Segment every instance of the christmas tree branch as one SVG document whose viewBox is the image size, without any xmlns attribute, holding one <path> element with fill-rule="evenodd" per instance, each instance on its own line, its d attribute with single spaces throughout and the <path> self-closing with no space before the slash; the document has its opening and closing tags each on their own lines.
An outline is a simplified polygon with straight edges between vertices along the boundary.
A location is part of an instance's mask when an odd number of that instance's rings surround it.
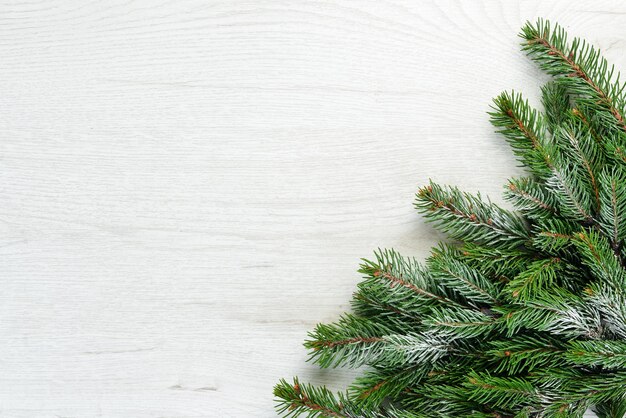
<svg viewBox="0 0 626 418">
<path fill-rule="evenodd" d="M 415 205 L 417 209 L 425 215 L 426 219 L 434 223 L 436 227 L 449 234 L 452 238 L 461 239 L 479 244 L 487 244 L 504 248 L 513 248 L 522 246 L 528 243 L 529 233 L 527 225 L 516 215 L 503 209 L 488 201 L 484 202 L 479 195 L 475 196 L 460 191 L 453 187 L 443 187 L 431 182 L 429 186 L 420 189 L 417 194 Z"/>
<path fill-rule="evenodd" d="M 577 95 L 589 96 L 600 106 L 612 115 L 617 126 L 626 132 L 626 123 L 623 115 L 624 103 L 623 92 L 624 86 L 619 84 L 619 75 L 614 77 L 613 67 L 609 68 L 607 63 L 599 54 L 597 50 L 576 38 L 568 45 L 566 32 L 558 25 L 551 26 L 549 22 L 540 19 L 536 24 L 527 23 L 522 29 L 520 36 L 527 41 L 522 48 L 547 72 L 552 75 L 562 77 L 558 80 L 564 82 L 569 91 Z"/>
</svg>

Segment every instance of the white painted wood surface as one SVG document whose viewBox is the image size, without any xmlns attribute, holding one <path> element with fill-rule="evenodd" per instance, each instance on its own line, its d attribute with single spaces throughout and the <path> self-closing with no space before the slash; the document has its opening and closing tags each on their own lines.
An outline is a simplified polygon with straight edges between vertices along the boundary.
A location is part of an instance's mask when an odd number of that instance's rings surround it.
<svg viewBox="0 0 626 418">
<path fill-rule="evenodd" d="M 275 1 L 4 1 L 0 7 L 0 325 L 0 417 L 274 417 L 271 388 L 279 378 L 295 376 L 340 388 L 355 374 L 348 371 L 322 371 L 306 363 L 302 340 L 316 322 L 333 320 L 346 308 L 358 280 L 357 261 L 380 245 L 422 258 L 439 238 L 412 210 L 413 192 L 430 177 L 499 198 L 504 179 L 518 171 L 507 145 L 494 135 L 485 115 L 491 98 L 506 88 L 524 91 L 536 103 L 541 75 L 518 49 L 516 35 L 523 21 L 541 16 L 558 20 L 574 34 L 586 36 L 620 67 L 626 69 L 626 5 L 616 1 Z"/>
</svg>

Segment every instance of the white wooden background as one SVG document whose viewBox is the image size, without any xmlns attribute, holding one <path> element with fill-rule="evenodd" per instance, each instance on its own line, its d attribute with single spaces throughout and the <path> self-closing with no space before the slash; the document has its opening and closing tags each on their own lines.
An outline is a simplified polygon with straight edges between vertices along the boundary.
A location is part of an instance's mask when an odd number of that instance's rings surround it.
<svg viewBox="0 0 626 418">
<path fill-rule="evenodd" d="M 308 363 L 301 342 L 317 321 L 333 321 L 346 308 L 358 279 L 357 262 L 377 247 L 391 247 L 422 258 L 439 238 L 412 209 L 413 193 L 430 178 L 485 192 L 498 201 L 504 179 L 519 172 L 507 146 L 493 134 L 486 115 L 490 99 L 504 89 L 523 90 L 536 104 L 541 76 L 518 49 L 517 33 L 524 20 L 542 16 L 558 20 L 574 34 L 586 36 L 620 67 L 626 69 L 626 4 L 616 1 L 423 1 L 405 0 L 315 1 L 50 1 L 22 0 L 0 5 L 0 417 L 274 417 L 271 388 L 279 378 L 298 375 L 305 380 L 341 388 L 355 373 L 347 371 L 321 371 Z"/>
</svg>

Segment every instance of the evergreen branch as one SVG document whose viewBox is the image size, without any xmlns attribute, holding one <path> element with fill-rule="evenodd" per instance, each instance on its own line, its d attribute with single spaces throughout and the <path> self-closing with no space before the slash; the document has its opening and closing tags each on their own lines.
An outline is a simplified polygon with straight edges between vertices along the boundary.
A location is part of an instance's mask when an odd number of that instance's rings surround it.
<svg viewBox="0 0 626 418">
<path fill-rule="evenodd" d="M 563 394 L 560 399 L 564 403 L 585 402 L 588 404 L 596 405 L 609 401 L 623 398 L 626 394 L 626 371 L 622 370 L 616 371 L 604 371 L 600 374 L 591 372 L 589 370 L 572 368 L 561 368 L 545 370 L 536 373 L 533 378 L 537 385 L 543 388 L 547 391 L 557 389 Z"/>
<path fill-rule="evenodd" d="M 503 408 L 499 408 L 468 399 L 466 386 L 467 376 L 458 376 L 450 370 L 438 372 L 433 372 L 433 377 L 407 392 L 406 409 L 419 411 L 421 417 L 426 418 L 435 417 L 439 418 L 460 417 L 501 418 L 513 418 L 513 414 L 504 412 Z"/>
<path fill-rule="evenodd" d="M 552 315 L 547 316 L 547 321 L 535 324 L 530 323 L 533 328 L 540 331 L 545 331 L 557 336 L 570 337 L 584 337 L 590 339 L 601 338 L 603 331 L 602 321 L 598 311 L 587 304 L 582 298 L 578 297 L 564 289 L 555 287 L 548 292 L 543 293 L 540 298 L 536 298 L 531 301 L 526 301 L 526 306 L 532 309 L 539 311 L 550 312 Z"/>
<path fill-rule="evenodd" d="M 391 283 L 391 287 L 399 286 L 407 288 L 419 295 L 431 299 L 441 302 L 448 303 L 452 303 L 452 301 L 442 296 L 437 295 L 420 288 L 409 282 L 405 280 L 401 277 L 396 276 L 389 272 L 385 271 L 378 270 L 372 274 L 376 277 L 381 277 L 387 280 Z"/>
<path fill-rule="evenodd" d="M 565 354 L 565 358 L 574 364 L 589 367 L 595 367 L 599 366 L 610 369 L 626 369 L 626 341 L 620 341 L 600 340 L 592 341 L 579 340 L 569 342 L 569 347 Z"/>
<path fill-rule="evenodd" d="M 562 123 L 566 121 L 569 112 L 572 111 L 570 102 L 571 100 L 566 88 L 561 84 L 554 81 L 550 81 L 541 88 L 542 96 L 542 104 L 545 110 L 545 119 L 551 132 L 554 132 Z"/>
<path fill-rule="evenodd" d="M 584 415 L 590 405 L 589 401 L 585 399 L 582 399 L 571 402 L 558 400 L 553 401 L 545 406 L 545 415 L 556 418 L 584 418 Z M 551 394 L 543 395 L 547 398 L 555 395 Z"/>
<path fill-rule="evenodd" d="M 322 367 L 336 367 L 342 365 L 346 365 L 350 367 L 357 367 L 371 361 L 375 361 L 384 356 L 386 343 L 383 337 L 391 332 L 387 327 L 379 323 L 375 323 L 367 319 L 361 318 L 346 314 L 336 324 L 318 324 L 314 331 L 309 333 L 309 338 L 304 344 L 307 349 L 311 350 L 309 360 L 313 360 Z"/>
<path fill-rule="evenodd" d="M 559 214 L 556 208 L 558 202 L 554 195 L 548 192 L 543 185 L 527 177 L 515 179 L 510 179 L 504 197 L 515 206 L 515 208 L 529 218 L 534 219 L 549 218 Z"/>
<path fill-rule="evenodd" d="M 528 268 L 522 272 L 507 284 L 507 289 L 513 297 L 522 300 L 528 300 L 533 298 L 556 285 L 558 276 L 566 270 L 566 264 L 559 258 L 555 257 L 553 258 L 538 260 L 530 264 Z"/>
<path fill-rule="evenodd" d="M 479 193 L 476 197 L 452 187 L 444 188 L 432 182 L 427 186 L 418 191 L 415 207 L 424 214 L 427 220 L 434 222 L 437 227 L 455 239 L 461 239 L 478 244 L 488 244 L 502 248 L 515 248 L 528 243 L 529 233 L 527 225 L 516 215 L 503 209 L 488 201 L 482 201 Z"/>
<path fill-rule="evenodd" d="M 568 150 L 563 152 L 567 157 L 566 162 L 570 167 L 572 164 L 572 160 L 578 163 L 574 165 L 579 168 L 577 176 L 582 179 L 581 184 L 592 196 L 591 200 L 595 201 L 595 211 L 598 212 L 601 206 L 599 186 L 596 177 L 596 172 L 603 162 L 603 151 L 593 138 L 583 130 L 580 126 L 573 123 L 564 123 L 561 128 L 555 130 L 555 137 L 558 141 L 562 141 L 561 149 Z"/>
<path fill-rule="evenodd" d="M 597 124 L 592 124 L 590 119 L 593 115 L 588 115 L 586 111 L 586 107 L 583 103 L 579 103 L 579 107 L 572 109 L 572 116 L 580 121 L 582 125 L 585 129 L 592 137 L 597 144 L 603 144 L 608 145 L 614 142 L 607 138 L 603 138 L 603 133 L 597 131 Z"/>
<path fill-rule="evenodd" d="M 605 59 L 601 58 L 597 50 L 584 42 L 576 38 L 568 45 L 566 32 L 559 26 L 555 24 L 553 28 L 548 21 L 540 20 L 534 25 L 529 22 L 522 28 L 520 36 L 527 41 L 523 45 L 523 49 L 549 74 L 560 77 L 558 81 L 564 82 L 568 90 L 579 96 L 588 97 L 612 115 L 615 124 L 621 129 L 626 131 L 626 124 L 623 117 L 624 99 L 623 91 L 624 87 L 619 82 L 619 74 L 614 77 L 614 69 L 609 67 Z"/>
<path fill-rule="evenodd" d="M 374 414 L 370 414 L 364 415 L 364 411 L 356 409 L 354 406 L 350 405 L 345 396 L 341 395 L 335 396 L 329 390 L 324 387 L 317 387 L 307 384 L 301 384 L 295 377 L 292 385 L 282 378 L 274 388 L 274 395 L 276 398 L 278 413 L 286 417 L 296 417 L 302 414 L 306 414 L 310 418 L 320 417 L 341 418 L 364 418 L 367 416 L 374 418 Z"/>
<path fill-rule="evenodd" d="M 564 289 L 555 287 L 551 289 L 549 293 L 544 293 L 539 297 L 509 307 L 495 308 L 501 315 L 498 320 L 508 338 L 520 333 L 524 329 L 547 332 L 557 337 L 570 338 L 584 337 L 590 339 L 598 338 L 602 335 L 603 329 L 600 313 L 594 307 L 587 305 L 583 299 L 575 296 Z"/>
<path fill-rule="evenodd" d="M 552 192 L 559 203 L 559 210 L 563 217 L 589 225 L 593 225 L 595 222 L 592 215 L 592 201 L 589 197 L 585 183 L 577 171 L 571 167 L 567 161 L 563 161 L 553 169 L 552 176 L 547 179 L 546 184 L 549 190 Z"/>
<path fill-rule="evenodd" d="M 539 401 L 538 392 L 536 388 L 528 381 L 521 378 L 513 377 L 504 378 L 495 376 L 485 373 L 470 372 L 468 375 L 468 382 L 464 385 L 468 392 L 468 399 L 473 400 L 480 403 L 492 405 L 496 407 L 517 408 L 521 406 L 530 405 Z"/>
<path fill-rule="evenodd" d="M 418 307 L 406 300 L 400 301 L 389 295 L 389 287 L 379 283 L 374 283 L 367 281 L 359 283 L 359 291 L 354 293 L 352 303 L 352 307 L 354 311 L 358 316 L 370 318 L 378 322 L 385 322 L 389 328 L 395 332 L 402 332 L 408 325 L 416 328 L 420 326 L 421 320 L 419 313 L 421 306 Z"/>
<path fill-rule="evenodd" d="M 544 177 L 549 173 L 552 166 L 551 159 L 543 141 L 544 131 L 544 123 L 540 114 L 529 106 L 528 102 L 522 98 L 520 94 L 504 92 L 494 99 L 493 111 L 489 113 L 492 125 L 505 137 L 524 166 L 528 167 L 534 174 L 540 177 Z"/>
<path fill-rule="evenodd" d="M 592 230 L 587 231 L 579 233 L 575 235 L 575 240 L 573 241 L 581 256 L 583 264 L 587 266 L 597 277 L 602 279 L 605 283 L 610 285 L 615 289 L 625 289 L 626 281 L 625 273 L 607 238 Z"/>
<path fill-rule="evenodd" d="M 424 269 L 413 259 L 404 258 L 392 250 L 379 251 L 375 253 L 376 261 L 369 261 L 364 259 L 359 271 L 366 275 L 366 280 L 361 288 L 369 287 L 371 283 L 383 283 L 388 290 L 383 300 L 386 304 L 400 308 L 404 305 L 406 310 L 418 313 L 423 312 L 428 312 L 429 306 L 433 304 L 447 304 L 455 306 L 460 306 L 457 302 L 449 298 L 434 282 L 429 272 Z M 411 301 L 410 306 L 407 306 L 407 301 Z M 416 304 L 415 299 L 420 302 Z"/>
<path fill-rule="evenodd" d="M 509 281 L 509 277 L 513 277 L 521 271 L 525 269 L 532 257 L 528 252 L 515 249 L 503 249 L 477 245 L 470 243 L 466 243 L 460 249 L 461 253 L 460 257 L 471 267 L 479 271 L 484 275 L 500 282 L 505 283 Z"/>
<path fill-rule="evenodd" d="M 535 220 L 536 224 L 533 231 L 534 235 L 533 240 L 533 247 L 543 252 L 550 254 L 561 254 L 565 257 L 567 254 L 566 250 L 573 242 L 576 233 L 580 232 L 582 228 L 577 224 L 570 221 L 556 218 L 550 219 L 539 219 Z"/>
<path fill-rule="evenodd" d="M 621 251 L 626 234 L 626 172 L 619 167 L 615 167 L 611 170 L 605 170 L 600 176 L 602 208 L 600 214 L 599 225 L 602 230 L 609 239 L 614 253 L 622 264 L 621 255 Z"/>
<path fill-rule="evenodd" d="M 463 298 L 469 306 L 475 307 L 479 307 L 483 305 L 498 304 L 498 295 L 501 290 L 497 283 L 492 282 L 485 277 L 478 271 L 460 260 L 458 251 L 449 246 L 442 245 L 438 248 L 433 249 L 431 257 L 428 260 L 428 266 L 432 277 L 439 285 L 448 288 L 450 292 L 454 293 Z"/>
<path fill-rule="evenodd" d="M 311 350 L 309 360 L 313 360 L 322 367 L 337 367 L 343 365 L 350 367 L 358 367 L 365 364 L 394 366 L 403 365 L 419 362 L 433 362 L 445 355 L 451 350 L 452 335 L 439 332 L 427 331 L 420 333 L 392 334 L 387 327 L 370 319 L 363 319 L 347 314 L 334 324 L 319 324 L 313 332 L 309 334 L 310 339 L 305 342 L 305 347 Z"/>
<path fill-rule="evenodd" d="M 523 27 L 524 48 L 554 79 L 542 88 L 543 115 L 535 110 L 518 93 L 504 93 L 495 99 L 490 120 L 512 146 L 514 153 L 531 175 L 510 180 L 504 196 L 517 212 L 507 211 L 480 197 L 432 183 L 418 191 L 415 206 L 430 221 L 459 243 L 440 244 L 423 265 L 392 250 L 379 250 L 372 261 L 364 260 L 359 271 L 364 275 L 352 302 L 355 313 L 343 315 L 337 323 L 317 325 L 305 343 L 311 359 L 323 367 L 369 367 L 347 392 L 334 395 L 326 389 L 282 381 L 275 388 L 279 412 L 287 416 L 362 418 L 582 418 L 587 408 L 595 405 L 600 418 L 625 418 L 626 412 L 626 131 L 624 87 L 595 49 L 576 39 L 569 45 L 563 30 L 543 21 Z"/>
<path fill-rule="evenodd" d="M 497 373 L 505 373 L 508 375 L 516 375 L 523 372 L 527 373 L 537 369 L 542 369 L 548 367 L 561 367 L 567 364 L 561 354 L 565 351 L 557 345 L 559 344 L 558 340 L 541 335 L 542 340 L 531 336 L 525 336 L 502 340 L 495 340 L 488 343 L 490 348 L 486 351 L 486 355 L 497 361 L 497 367 L 493 370 Z"/>
<path fill-rule="evenodd" d="M 622 145 L 618 143 L 615 139 L 614 139 L 607 143 L 605 147 L 608 154 L 620 163 L 626 163 L 626 151 Z"/>
<path fill-rule="evenodd" d="M 357 379 L 351 386 L 349 390 L 350 398 L 354 402 L 363 407 L 371 408 L 379 406 L 382 402 L 388 399 L 392 400 L 397 398 L 408 388 L 419 384 L 423 378 L 431 372 L 432 366 L 421 363 L 409 367 L 391 368 L 393 369 L 379 367 L 366 372 L 365 375 Z"/>
<path fill-rule="evenodd" d="M 380 361 L 372 364 L 385 364 L 389 366 L 403 365 L 411 365 L 416 363 L 429 364 L 433 364 L 448 354 L 456 349 L 452 345 L 453 340 L 452 335 L 434 330 L 423 332 L 419 334 L 409 333 L 402 335 L 397 334 L 385 336 L 386 346 L 386 357 Z"/>
<path fill-rule="evenodd" d="M 444 335 L 448 335 L 450 339 L 469 339 L 479 337 L 484 337 L 493 332 L 496 328 L 497 324 L 495 319 L 492 315 L 479 311 L 463 309 L 439 309 L 433 308 L 431 313 L 423 320 L 424 325 L 443 331 Z"/>
<path fill-rule="evenodd" d="M 587 301 L 590 308 L 602 315 L 604 327 L 608 334 L 621 339 L 626 339 L 626 300 L 623 287 L 617 287 L 613 284 L 598 283 L 594 283 L 584 290 L 587 295 Z"/>
</svg>

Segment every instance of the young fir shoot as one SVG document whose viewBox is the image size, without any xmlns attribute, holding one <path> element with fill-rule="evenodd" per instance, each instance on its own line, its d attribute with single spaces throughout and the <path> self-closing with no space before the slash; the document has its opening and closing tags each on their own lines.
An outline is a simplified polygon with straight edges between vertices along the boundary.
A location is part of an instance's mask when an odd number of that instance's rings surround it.
<svg viewBox="0 0 626 418">
<path fill-rule="evenodd" d="M 581 417 L 590 406 L 602 418 L 626 417 L 626 95 L 618 73 L 600 56 L 598 50 L 579 39 L 568 40 L 563 28 L 542 20 L 521 28 L 522 49 L 553 78 L 542 89 L 542 111 L 534 110 L 519 93 L 503 93 L 495 99 L 490 115 L 492 124 L 504 136 L 528 174 L 508 180 L 504 196 L 516 210 L 508 211 L 480 197 L 432 182 L 417 192 L 415 206 L 429 221 L 456 241 L 452 244 L 440 244 L 423 264 L 389 249 L 376 252 L 372 260 L 364 260 L 359 271 L 365 276 L 353 299 L 353 311 L 332 324 L 319 324 L 305 343 L 311 359 L 322 367 L 368 367 L 346 392 L 335 395 L 323 387 L 282 380 L 275 388 L 279 414 L 288 417 L 401 417 L 405 418 L 462 417 L 486 418 Z"/>
</svg>

